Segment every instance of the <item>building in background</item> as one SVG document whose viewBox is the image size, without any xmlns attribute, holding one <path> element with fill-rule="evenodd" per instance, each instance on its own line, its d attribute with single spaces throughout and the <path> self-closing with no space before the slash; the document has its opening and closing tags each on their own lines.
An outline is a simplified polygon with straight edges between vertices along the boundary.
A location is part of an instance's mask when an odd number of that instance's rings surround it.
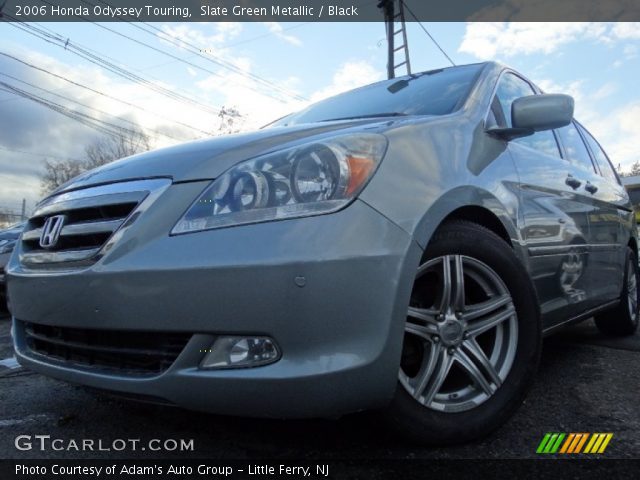
<svg viewBox="0 0 640 480">
<path fill-rule="evenodd" d="M 637 222 L 640 224 L 640 175 L 629 176 L 621 177 L 622 183 L 628 192 L 632 203 L 634 207 Z"/>
</svg>

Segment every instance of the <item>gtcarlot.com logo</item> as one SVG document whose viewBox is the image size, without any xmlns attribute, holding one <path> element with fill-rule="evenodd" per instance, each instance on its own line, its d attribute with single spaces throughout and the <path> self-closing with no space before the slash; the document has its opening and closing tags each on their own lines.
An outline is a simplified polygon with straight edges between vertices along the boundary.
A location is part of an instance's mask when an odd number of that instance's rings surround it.
<svg viewBox="0 0 640 480">
<path fill-rule="evenodd" d="M 535 453 L 542 454 L 603 454 L 613 437 L 613 433 L 546 433 L 543 438 L 538 447 Z"/>
<path fill-rule="evenodd" d="M 15 437 L 14 444 L 16 449 L 22 451 L 38 450 L 43 451 L 136 451 L 194 451 L 194 439 L 152 439 L 144 441 L 139 438 L 122 438 L 110 440 L 82 438 L 83 439 L 71 439 L 53 438 L 49 435 L 20 435 Z"/>
</svg>

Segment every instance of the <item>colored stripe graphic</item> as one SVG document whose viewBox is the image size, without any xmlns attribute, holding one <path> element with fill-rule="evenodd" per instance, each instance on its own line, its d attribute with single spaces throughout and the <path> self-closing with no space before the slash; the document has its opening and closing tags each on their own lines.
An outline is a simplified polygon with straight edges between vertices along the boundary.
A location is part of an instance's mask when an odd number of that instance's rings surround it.
<svg viewBox="0 0 640 480">
<path fill-rule="evenodd" d="M 566 454 L 569 447 L 572 443 L 576 435 L 575 433 L 570 433 L 562 447 L 559 453 L 564 454 L 565 452 Z"/>
<path fill-rule="evenodd" d="M 607 433 L 606 436 L 605 440 L 602 443 L 597 453 L 600 454 L 604 453 L 604 452 L 607 447 L 613 436 L 613 433 Z"/>
<path fill-rule="evenodd" d="M 543 453 L 543 451 L 545 447 L 551 436 L 550 432 L 549 434 L 548 432 L 543 438 L 536 451 L 536 453 Z"/>
<path fill-rule="evenodd" d="M 614 435 L 611 433 L 570 433 L 550 432 L 545 434 L 537 448 L 536 453 L 541 454 L 553 454 L 557 453 L 564 454 L 578 454 L 582 453 L 589 454 L 603 454 Z"/>
</svg>

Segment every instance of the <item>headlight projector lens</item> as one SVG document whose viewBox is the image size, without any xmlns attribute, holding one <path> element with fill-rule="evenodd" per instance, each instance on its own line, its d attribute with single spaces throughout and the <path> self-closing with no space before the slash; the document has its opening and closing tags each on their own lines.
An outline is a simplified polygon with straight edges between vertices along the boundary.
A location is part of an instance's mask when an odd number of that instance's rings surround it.
<svg viewBox="0 0 640 480">
<path fill-rule="evenodd" d="M 240 174 L 234 184 L 232 191 L 232 199 L 231 203 L 236 211 L 249 210 L 255 208 L 263 208 L 268 203 L 269 197 L 269 185 L 265 175 L 257 171 L 251 172 L 244 172 Z"/>
<path fill-rule="evenodd" d="M 331 200 L 344 190 L 345 186 L 340 181 L 348 167 L 344 161 L 339 159 L 336 153 L 326 145 L 317 144 L 309 147 L 298 153 L 294 159 L 292 185 L 294 198 L 300 202 L 311 202 L 327 200 Z"/>
</svg>

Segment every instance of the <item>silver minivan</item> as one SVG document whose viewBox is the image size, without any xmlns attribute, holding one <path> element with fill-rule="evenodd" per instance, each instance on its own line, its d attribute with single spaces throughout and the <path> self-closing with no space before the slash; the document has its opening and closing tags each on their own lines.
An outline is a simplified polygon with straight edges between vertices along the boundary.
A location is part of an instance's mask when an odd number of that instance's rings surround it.
<svg viewBox="0 0 640 480">
<path fill-rule="evenodd" d="M 573 98 L 560 94 L 544 94 L 521 74 L 494 62 L 435 70 L 379 82 L 321 101 L 255 132 L 208 139 L 129 157 L 81 175 L 42 200 L 28 224 L 6 270 L 18 362 L 45 375 L 142 400 L 225 414 L 273 417 L 334 416 L 367 409 L 379 410 L 386 422 L 409 437 L 427 444 L 462 443 L 486 434 L 505 422 L 521 404 L 537 370 L 543 336 L 566 324 L 595 316 L 597 326 L 607 334 L 630 335 L 638 326 L 638 246 L 633 208 L 605 152 L 591 134 L 573 118 Z"/>
</svg>

